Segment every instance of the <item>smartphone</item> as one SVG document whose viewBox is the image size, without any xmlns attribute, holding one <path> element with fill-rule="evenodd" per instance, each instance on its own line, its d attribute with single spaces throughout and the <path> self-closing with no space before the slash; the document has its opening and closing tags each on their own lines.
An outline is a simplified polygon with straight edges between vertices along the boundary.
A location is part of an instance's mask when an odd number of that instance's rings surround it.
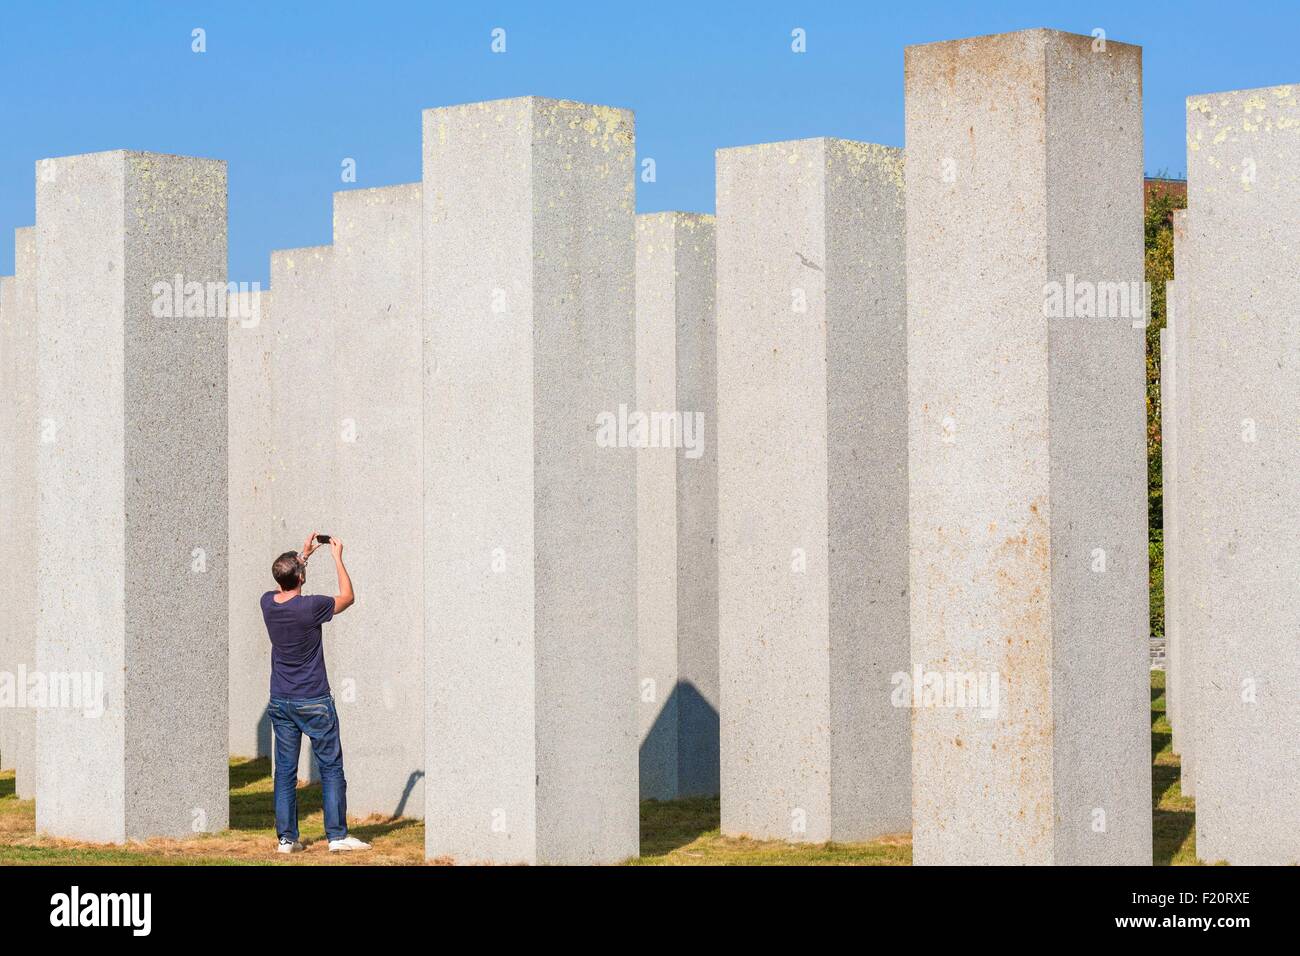
<svg viewBox="0 0 1300 956">
<path fill-rule="evenodd" d="M 316 534 L 316 539 L 319 544 L 329 544 L 331 540 L 330 536 L 325 534 Z"/>
</svg>

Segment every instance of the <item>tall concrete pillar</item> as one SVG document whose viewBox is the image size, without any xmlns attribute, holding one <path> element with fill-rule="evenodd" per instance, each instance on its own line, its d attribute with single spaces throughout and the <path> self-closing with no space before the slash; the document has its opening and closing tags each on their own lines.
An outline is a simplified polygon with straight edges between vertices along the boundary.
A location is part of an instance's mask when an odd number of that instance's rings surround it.
<svg viewBox="0 0 1300 956">
<path fill-rule="evenodd" d="M 359 609 L 332 622 L 326 630 L 326 655 L 333 695 L 339 708 L 351 815 L 423 816 L 423 669 L 421 450 L 420 186 L 416 184 L 335 194 L 335 245 L 274 253 L 272 271 L 277 294 L 276 321 L 261 332 L 267 352 L 265 411 L 271 493 L 269 502 L 248 495 L 243 501 L 256 516 L 265 511 L 266 542 L 259 544 L 248 592 L 255 597 L 274 586 L 269 576 L 270 560 L 283 549 L 300 548 L 307 530 L 336 534 L 347 543 L 346 559 L 361 598 Z M 254 599 L 245 667 L 252 687 L 243 718 L 264 711 L 270 660 L 264 627 Z M 307 593 L 334 594 L 338 572 L 327 547 L 309 559 Z M 309 783 L 319 778 L 308 740 L 303 739 L 298 776 Z M 261 445 L 253 442 L 249 454 L 260 461 Z"/>
<path fill-rule="evenodd" d="M 272 731 L 266 713 L 269 686 L 270 646 L 260 607 L 260 595 L 275 588 L 270 569 L 282 537 L 276 534 L 272 522 L 273 466 L 277 414 L 272 374 L 278 344 L 270 291 L 259 291 L 235 296 L 228 311 L 228 410 L 230 566 L 229 621 L 230 630 L 229 745 L 231 756 L 248 757 L 269 756 L 272 752 Z"/>
<path fill-rule="evenodd" d="M 14 463 L 17 429 L 11 380 L 15 348 L 13 339 L 17 309 L 15 276 L 0 276 L 0 528 L 6 532 L 16 519 L 15 506 L 11 504 L 15 485 Z M 16 635 L 7 621 L 0 620 L 0 771 L 15 770 L 15 744 L 13 739 L 17 693 L 18 652 Z M 16 558 L 15 549 L 6 536 L 0 538 L 0 566 L 8 568 Z"/>
<path fill-rule="evenodd" d="M 643 798 L 665 799 L 718 793 L 717 497 L 714 224 L 713 216 L 669 211 L 637 217 L 636 309 L 637 321 L 637 394 L 633 425 L 645 428 L 645 443 L 637 451 L 638 644 L 641 712 L 640 791 Z"/>
<path fill-rule="evenodd" d="M 635 454 L 607 427 L 621 405 L 635 401 L 634 264 L 634 135 L 630 111 L 529 97 L 431 110 L 424 113 L 424 545 L 426 688 L 426 853 L 464 861 L 615 862 L 638 852 Z"/>
<path fill-rule="evenodd" d="M 6 529 L 13 520 L 10 503 L 13 488 L 12 453 L 14 426 L 10 395 L 9 376 L 14 348 L 10 340 L 12 319 L 8 316 L 16 311 L 14 276 L 0 276 L 0 528 Z M 0 695 L 8 694 L 10 698 L 0 697 L 0 746 L 0 771 L 14 770 L 14 746 L 10 739 L 13 704 L 11 700 L 16 691 L 11 684 L 0 683 Z M 0 681 L 13 681 L 13 673 L 17 668 L 13 634 L 5 622 L 0 621 Z M 0 538 L 0 565 L 11 567 L 11 547 L 4 538 Z"/>
<path fill-rule="evenodd" d="M 1180 755 L 1181 793 L 1194 798 L 1196 757 L 1195 745 L 1196 711 L 1189 701 L 1193 694 L 1196 653 L 1195 636 L 1204 626 L 1197 621 L 1203 605 L 1201 588 L 1191 580 L 1198 568 L 1193 557 L 1188 555 L 1188 498 L 1190 493 L 1186 450 L 1192 425 L 1188 418 L 1189 383 L 1194 370 L 1189 363 L 1188 347 L 1190 318 L 1189 283 L 1178 278 L 1191 272 L 1192 251 L 1188 231 L 1188 211 L 1184 209 L 1172 213 L 1175 278 L 1167 287 L 1167 324 L 1173 373 L 1172 403 L 1162 402 L 1163 439 L 1171 455 L 1164 471 L 1166 504 L 1165 567 L 1166 628 L 1173 630 L 1173 661 L 1166 685 L 1172 689 L 1172 750 Z"/>
<path fill-rule="evenodd" d="M 353 425 L 337 414 L 339 385 L 335 375 L 337 309 L 332 278 L 334 250 L 331 245 L 272 251 L 271 276 L 274 299 L 274 347 L 271 357 L 271 392 L 276 416 L 271 471 L 271 550 L 268 562 L 287 550 L 301 550 L 308 532 L 331 533 L 319 524 L 335 513 L 337 466 L 341 443 L 353 434 Z M 309 559 L 304 594 L 337 594 L 337 575 L 328 549 L 319 550 Z M 299 781 L 311 783 L 320 779 L 306 736 L 300 743 Z M 333 627 L 324 636 L 327 667 L 333 660 Z M 267 562 L 264 587 L 257 594 L 276 588 Z"/>
<path fill-rule="evenodd" d="M 226 343 L 226 175 L 224 162 L 122 151 L 60 158 L 42 165 L 36 192 L 39 458 L 37 665 L 60 689 L 61 705 L 38 710 L 37 830 L 54 836 L 109 842 L 222 830 L 228 822 Z"/>
<path fill-rule="evenodd" d="M 906 52 L 908 359 L 912 663 L 928 687 L 913 715 L 913 860 L 921 864 L 1151 864 L 1151 839 L 1142 214 L 1141 51 L 1138 47 L 1045 29 L 911 47 Z M 975 704 L 955 688 L 997 688 Z"/>
<path fill-rule="evenodd" d="M 1300 254 L 1300 84 L 1191 97 L 1187 102 L 1190 268 L 1178 281 L 1187 282 L 1190 307 L 1187 453 L 1188 583 L 1201 605 L 1190 616 L 1194 661 L 1186 703 L 1193 715 L 1198 856 L 1205 861 L 1239 864 L 1300 864 L 1300 752 L 1294 743 L 1300 733 L 1300 656 L 1295 652 L 1300 613 L 1294 575 L 1300 555 L 1300 449 L 1295 436 L 1300 414 L 1300 330 L 1295 317 Z"/>
<path fill-rule="evenodd" d="M 0 565 L 6 569 L 6 603 L 0 622 L 0 678 L 10 686 L 0 689 L 0 766 L 15 770 L 15 786 L 18 799 L 33 799 L 36 794 L 36 711 L 28 693 L 36 669 L 37 447 L 36 390 L 37 339 L 36 292 L 36 240 L 34 227 L 15 230 L 15 277 L 0 280 L 0 514 Z"/>
<path fill-rule="evenodd" d="M 358 604 L 327 627 L 326 645 L 331 681 L 339 713 L 348 784 L 348 806 L 352 815 L 424 816 L 423 529 L 421 462 L 422 358 L 420 184 L 348 191 L 334 195 L 334 243 L 330 266 L 335 338 L 333 356 L 322 356 L 322 375 L 331 390 L 338 440 L 331 504 L 316 522 L 321 532 L 337 534 L 345 543 L 344 558 L 358 592 Z M 335 582 L 331 552 L 324 547 L 310 560 L 316 580 Z"/>
<path fill-rule="evenodd" d="M 1160 365 L 1159 389 L 1161 416 L 1162 504 L 1165 664 L 1165 714 L 1171 728 L 1171 750 L 1179 754 L 1178 733 L 1178 707 L 1182 697 L 1177 693 L 1179 628 L 1177 617 L 1178 551 L 1179 537 L 1177 525 L 1177 458 L 1179 447 L 1177 436 L 1177 374 L 1175 358 L 1175 334 L 1172 315 L 1177 295 L 1177 281 L 1166 281 L 1166 304 L 1167 326 L 1159 331 Z"/>
<path fill-rule="evenodd" d="M 909 829 L 909 713 L 891 700 L 891 679 L 908 669 L 906 405 L 903 155 L 897 149 L 830 138 L 720 150 L 717 155 L 718 524 L 722 830 L 726 834 L 798 841 L 857 841 Z"/>
</svg>

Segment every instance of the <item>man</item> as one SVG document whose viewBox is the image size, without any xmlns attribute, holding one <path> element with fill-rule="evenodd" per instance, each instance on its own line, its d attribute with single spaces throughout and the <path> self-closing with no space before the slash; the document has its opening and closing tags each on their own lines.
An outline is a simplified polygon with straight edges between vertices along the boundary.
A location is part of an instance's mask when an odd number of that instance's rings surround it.
<svg viewBox="0 0 1300 956">
<path fill-rule="evenodd" d="M 306 562 L 319 544 L 313 530 L 300 553 L 291 551 L 278 556 L 271 569 L 279 591 L 268 591 L 261 597 L 261 607 L 272 647 L 269 716 L 275 731 L 274 791 L 278 852 L 295 853 L 305 849 L 299 840 L 296 787 L 302 734 L 309 736 L 321 776 L 325 827 L 330 852 L 366 850 L 370 845 L 348 835 L 346 819 L 346 788 L 337 714 L 327 678 L 323 652 L 322 625 L 355 603 L 352 585 L 342 559 L 343 543 L 337 538 L 327 539 L 336 564 L 340 593 L 334 597 L 301 594 L 306 578 Z"/>
</svg>

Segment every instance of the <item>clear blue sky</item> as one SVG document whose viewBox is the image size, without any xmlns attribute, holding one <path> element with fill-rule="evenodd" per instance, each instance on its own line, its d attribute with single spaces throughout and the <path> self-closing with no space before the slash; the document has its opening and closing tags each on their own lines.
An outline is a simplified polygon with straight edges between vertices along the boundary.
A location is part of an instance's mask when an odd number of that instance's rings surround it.
<svg viewBox="0 0 1300 956">
<path fill-rule="evenodd" d="M 40 158 L 122 148 L 207 156 L 229 161 L 230 278 L 267 283 L 269 250 L 331 242 L 331 192 L 341 189 L 341 160 L 357 160 L 357 188 L 416 181 L 420 176 L 420 110 L 428 107 L 527 94 L 563 97 L 635 109 L 639 155 L 657 160 L 657 183 L 639 185 L 638 210 L 713 210 L 713 151 L 720 146 L 825 135 L 902 145 L 902 62 L 904 45 L 1040 26 L 1085 33 L 1101 26 L 1110 38 L 1145 47 L 1146 170 L 1181 175 L 1185 167 L 1183 100 L 1188 94 L 1300 81 L 1300 4 L 1294 2 L 1012 2 L 941 3 L 924 0 L 718 3 L 623 0 L 588 3 L 294 2 L 233 0 L 80 2 L 5 0 L 0 19 L 0 274 L 13 271 L 13 228 L 34 221 L 34 163 Z M 807 30 L 807 53 L 790 52 L 790 31 Z M 191 29 L 206 29 L 207 53 L 191 53 Z M 507 53 L 489 51 L 494 27 L 506 29 Z"/>
</svg>

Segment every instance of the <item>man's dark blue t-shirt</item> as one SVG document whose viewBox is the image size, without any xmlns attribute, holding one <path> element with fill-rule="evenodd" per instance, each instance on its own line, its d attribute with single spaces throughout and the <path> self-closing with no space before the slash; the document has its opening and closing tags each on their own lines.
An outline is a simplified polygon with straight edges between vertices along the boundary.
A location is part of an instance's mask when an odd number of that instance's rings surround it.
<svg viewBox="0 0 1300 956">
<path fill-rule="evenodd" d="M 279 698 L 310 699 L 328 696 L 330 692 L 324 660 L 321 624 L 331 621 L 334 611 L 334 597 L 322 595 L 300 595 L 278 604 L 274 599 L 278 592 L 268 591 L 261 597 L 261 607 L 272 647 L 270 696 Z"/>
</svg>

